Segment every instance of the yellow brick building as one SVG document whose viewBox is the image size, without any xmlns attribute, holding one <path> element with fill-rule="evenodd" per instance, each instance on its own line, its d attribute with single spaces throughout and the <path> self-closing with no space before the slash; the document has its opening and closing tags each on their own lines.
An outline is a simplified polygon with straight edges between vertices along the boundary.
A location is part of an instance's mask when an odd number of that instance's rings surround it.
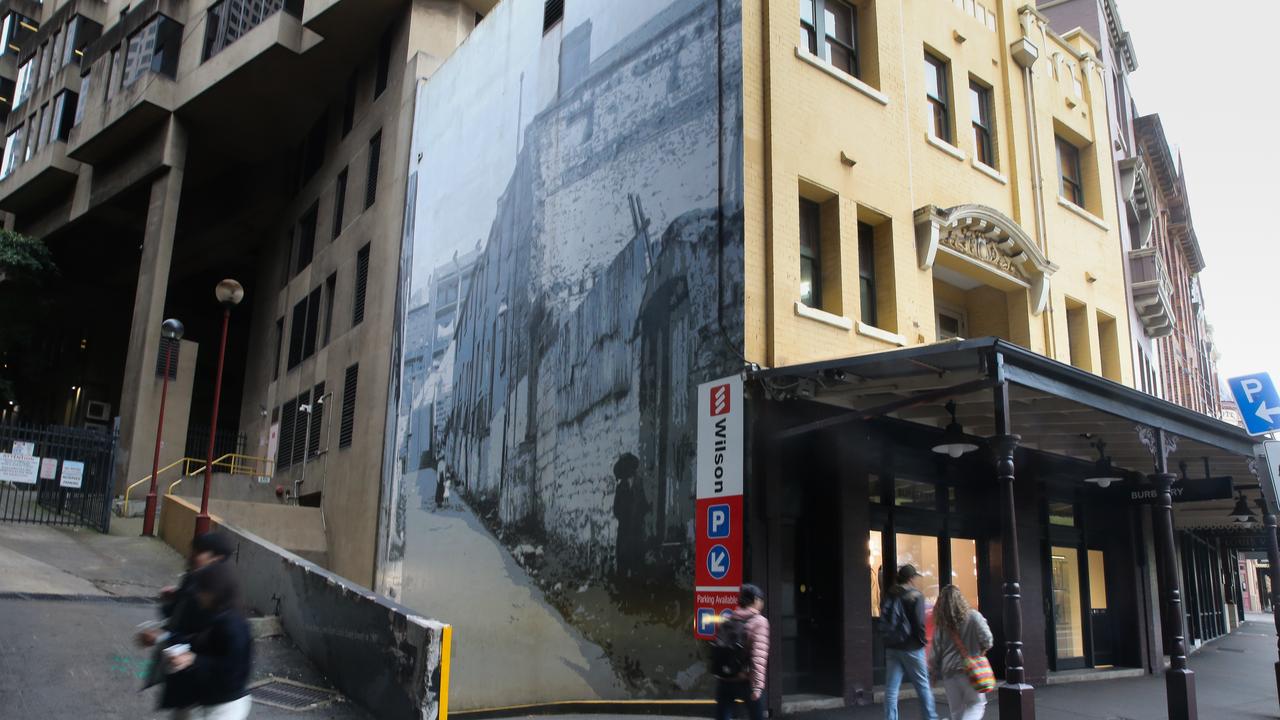
<svg viewBox="0 0 1280 720">
<path fill-rule="evenodd" d="M 956 337 L 997 336 L 1121 383 L 1132 384 L 1124 277 L 1108 137 L 1104 79 L 1097 41 L 1081 31 L 1057 36 L 1033 7 L 1001 0 L 922 0 L 906 3 L 889 0 L 768 0 L 743 3 L 744 80 L 746 299 L 747 358 L 774 367 L 929 343 Z"/>
</svg>

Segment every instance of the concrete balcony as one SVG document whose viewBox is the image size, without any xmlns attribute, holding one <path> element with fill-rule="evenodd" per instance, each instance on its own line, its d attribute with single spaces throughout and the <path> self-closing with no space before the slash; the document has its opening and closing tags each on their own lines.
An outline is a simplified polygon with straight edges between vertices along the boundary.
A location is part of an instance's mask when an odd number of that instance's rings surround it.
<svg viewBox="0 0 1280 720">
<path fill-rule="evenodd" d="M 302 19 L 305 26 L 328 39 L 333 39 L 371 31 L 399 8 L 403 4 L 393 0 L 307 0 L 303 9 Z"/>
<path fill-rule="evenodd" d="M 80 122 L 72 129 L 68 143 L 68 155 L 73 159 L 92 164 L 100 162 L 128 147 L 129 143 L 166 120 L 176 107 L 175 97 L 178 83 L 163 74 L 148 72 L 128 86 L 118 88 L 111 99 L 104 101 L 105 83 L 95 83 L 81 100 L 85 108 Z"/>
<path fill-rule="evenodd" d="M 51 197 L 59 197 L 75 185 L 81 164 L 67 157 L 67 144 L 56 140 L 47 144 L 0 182 L 0 210 L 18 214 L 47 201 Z"/>
<path fill-rule="evenodd" d="M 1161 255 L 1155 246 L 1129 251 L 1131 293 L 1135 307 L 1148 337 L 1155 338 L 1171 335 L 1174 329 L 1173 290 Z"/>
</svg>

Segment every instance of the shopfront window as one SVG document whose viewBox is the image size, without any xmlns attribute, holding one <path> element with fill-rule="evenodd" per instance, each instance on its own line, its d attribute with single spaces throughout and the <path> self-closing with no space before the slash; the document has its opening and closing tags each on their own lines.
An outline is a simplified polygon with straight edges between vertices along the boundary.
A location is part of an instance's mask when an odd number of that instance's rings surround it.
<svg viewBox="0 0 1280 720">
<path fill-rule="evenodd" d="M 952 538 L 950 542 L 951 552 L 951 583 L 957 586 L 972 608 L 979 608 L 977 544 L 976 540 L 959 538 Z"/>
<path fill-rule="evenodd" d="M 900 533 L 896 535 L 897 549 L 896 565 L 900 567 L 906 564 L 914 565 L 921 575 L 916 582 L 916 587 L 924 595 L 926 602 L 926 612 L 931 611 L 937 600 L 941 585 L 940 580 L 941 576 L 938 537 Z"/>
<path fill-rule="evenodd" d="M 868 543 L 870 575 L 871 609 L 872 617 L 879 617 L 881 600 L 881 586 L 883 562 L 882 532 L 878 531 L 871 531 Z"/>
<path fill-rule="evenodd" d="M 897 507 L 910 508 L 933 511 L 937 510 L 937 497 L 938 487 L 932 483 L 902 478 L 894 478 L 894 503 Z"/>
<path fill-rule="evenodd" d="M 1087 550 L 1091 610 L 1098 611 L 1107 610 L 1107 602 L 1105 578 L 1104 552 L 1100 550 Z"/>
<path fill-rule="evenodd" d="M 1050 502 L 1048 505 L 1048 518 L 1051 525 L 1066 527 L 1075 527 L 1076 524 L 1075 519 L 1074 506 L 1068 502 Z"/>
</svg>

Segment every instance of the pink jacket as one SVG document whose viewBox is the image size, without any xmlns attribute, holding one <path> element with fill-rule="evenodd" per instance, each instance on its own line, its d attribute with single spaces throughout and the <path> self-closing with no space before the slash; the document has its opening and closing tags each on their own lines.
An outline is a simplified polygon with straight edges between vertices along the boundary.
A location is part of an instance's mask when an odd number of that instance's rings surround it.
<svg viewBox="0 0 1280 720">
<path fill-rule="evenodd" d="M 770 643 L 770 627 L 767 618 L 754 608 L 746 608 L 738 607 L 733 612 L 734 616 L 744 621 L 751 644 L 752 666 L 750 676 L 751 688 L 763 695 L 767 673 L 768 658 Z"/>
</svg>

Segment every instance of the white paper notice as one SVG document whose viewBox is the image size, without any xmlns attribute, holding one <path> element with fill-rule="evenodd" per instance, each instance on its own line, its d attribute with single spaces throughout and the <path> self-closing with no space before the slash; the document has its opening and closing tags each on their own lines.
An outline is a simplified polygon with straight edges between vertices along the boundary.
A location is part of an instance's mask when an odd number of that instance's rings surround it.
<svg viewBox="0 0 1280 720">
<path fill-rule="evenodd" d="M 60 487 L 75 489 L 80 489 L 82 485 L 84 469 L 84 462 L 64 460 L 62 464 L 62 469 L 60 481 Z"/>
<path fill-rule="evenodd" d="M 25 484 L 36 484 L 39 471 L 40 462 L 38 457 L 5 453 L 0 453 L 0 481 Z"/>
<path fill-rule="evenodd" d="M 35 444 L 31 442 L 15 441 L 13 443 L 13 455 L 30 456 L 34 455 Z"/>
<path fill-rule="evenodd" d="M 42 480 L 51 480 L 57 477 L 58 460 L 54 458 L 43 458 L 41 461 L 39 478 Z"/>
</svg>

